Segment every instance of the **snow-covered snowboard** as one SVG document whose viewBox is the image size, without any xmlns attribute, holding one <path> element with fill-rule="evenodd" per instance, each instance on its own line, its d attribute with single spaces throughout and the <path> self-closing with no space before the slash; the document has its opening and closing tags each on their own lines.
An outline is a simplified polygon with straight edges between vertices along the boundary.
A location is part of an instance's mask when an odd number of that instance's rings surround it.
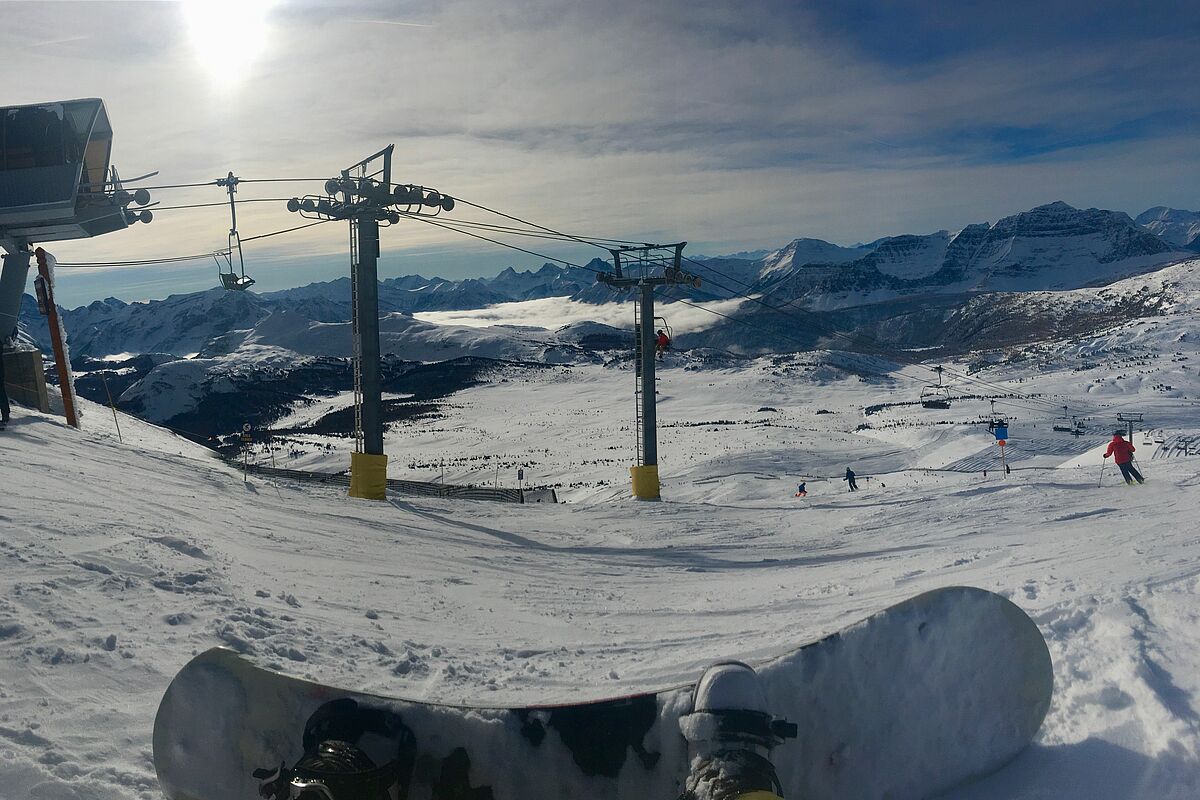
<svg viewBox="0 0 1200 800">
<path fill-rule="evenodd" d="M 259 796 L 254 771 L 294 764 L 304 753 L 306 723 L 333 700 L 350 697 L 363 709 L 383 709 L 412 733 L 410 800 L 606 800 L 675 800 L 689 767 L 678 718 L 689 710 L 691 685 L 581 704 L 500 708 L 454 706 L 368 695 L 279 675 L 227 649 L 215 648 L 196 657 L 174 678 L 158 709 L 153 738 L 155 768 L 168 800 L 250 800 Z M 1028 745 L 1048 710 L 1052 691 L 1051 658 L 1037 626 L 1009 600 L 978 588 L 954 587 L 923 593 L 829 636 L 757 666 L 772 714 L 799 724 L 799 736 L 776 748 L 772 758 L 789 800 L 923 797 L 1000 768 Z"/>
</svg>

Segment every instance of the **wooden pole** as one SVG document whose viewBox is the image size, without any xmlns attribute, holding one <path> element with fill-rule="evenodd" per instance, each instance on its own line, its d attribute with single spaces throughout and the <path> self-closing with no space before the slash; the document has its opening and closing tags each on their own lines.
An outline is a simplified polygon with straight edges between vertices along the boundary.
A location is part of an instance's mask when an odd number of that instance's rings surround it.
<svg viewBox="0 0 1200 800">
<path fill-rule="evenodd" d="M 65 416 L 69 425 L 78 429 L 80 427 L 73 394 L 71 369 L 67 359 L 63 330 L 53 295 L 54 281 L 52 266 L 53 257 L 39 246 L 35 251 L 40 277 L 43 279 L 47 296 L 47 311 L 49 330 L 54 351 L 61 395 L 63 400 Z"/>
</svg>

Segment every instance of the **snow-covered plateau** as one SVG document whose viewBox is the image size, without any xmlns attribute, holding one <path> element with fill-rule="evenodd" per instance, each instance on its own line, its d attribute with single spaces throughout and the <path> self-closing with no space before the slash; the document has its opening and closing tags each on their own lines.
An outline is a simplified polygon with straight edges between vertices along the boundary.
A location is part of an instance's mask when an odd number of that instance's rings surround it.
<svg viewBox="0 0 1200 800">
<path fill-rule="evenodd" d="M 443 701 L 496 704 L 600 698 L 692 680 L 715 658 L 766 659 L 934 586 L 971 585 L 1003 593 L 1034 618 L 1050 646 L 1056 683 L 1050 713 L 1031 747 L 999 772 L 945 795 L 960 800 L 1200 797 L 1200 376 L 1200 317 L 1188 306 L 1090 335 L 975 357 L 970 369 L 993 389 L 950 378 L 952 409 L 923 410 L 917 400 L 928 371 L 853 354 L 825 352 L 759 358 L 728 368 L 700 368 L 680 354 L 663 362 L 658 387 L 663 502 L 640 503 L 628 498 L 628 467 L 633 458 L 633 377 L 627 363 L 552 365 L 501 373 L 449 396 L 438 417 L 392 424 L 386 440 L 391 476 L 514 486 L 518 467 L 528 483 L 558 485 L 561 505 L 513 505 L 391 496 L 384 503 L 350 499 L 342 489 L 245 476 L 200 446 L 124 414 L 118 438 L 111 410 L 84 401 L 83 430 L 18 407 L 0 447 L 0 797 L 57 800 L 160 798 L 150 757 L 155 707 L 175 672 L 199 651 L 225 644 L 285 672 L 355 689 Z M 1126 487 L 1100 458 L 1118 413 L 1142 411 L 1149 428 L 1134 437 L 1146 485 Z M 272 454 L 283 466 L 340 471 L 348 466 L 347 440 L 313 435 Z M 983 420 L 991 414 L 990 398 L 1009 423 L 1009 476 Z M 1063 404 L 1086 411 L 1082 438 L 1051 429 Z M 850 494 L 839 477 L 848 465 L 858 471 L 861 490 Z M 313 415 L 349 402 L 336 394 L 321 398 Z"/>
</svg>

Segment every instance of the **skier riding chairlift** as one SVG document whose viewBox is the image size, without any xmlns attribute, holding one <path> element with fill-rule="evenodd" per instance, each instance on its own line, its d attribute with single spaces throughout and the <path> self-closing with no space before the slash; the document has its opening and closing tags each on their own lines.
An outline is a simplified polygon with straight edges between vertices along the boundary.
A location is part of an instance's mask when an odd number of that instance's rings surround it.
<svg viewBox="0 0 1200 800">
<path fill-rule="evenodd" d="M 656 354 L 658 359 L 662 360 L 666 351 L 670 349 L 671 339 L 664 330 L 660 329 L 656 331 Z"/>
</svg>

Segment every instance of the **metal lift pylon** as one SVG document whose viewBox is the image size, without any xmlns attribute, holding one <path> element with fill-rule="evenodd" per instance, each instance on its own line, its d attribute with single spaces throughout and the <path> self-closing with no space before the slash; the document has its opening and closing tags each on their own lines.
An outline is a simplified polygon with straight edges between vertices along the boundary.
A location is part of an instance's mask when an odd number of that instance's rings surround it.
<svg viewBox="0 0 1200 800">
<path fill-rule="evenodd" d="M 635 394 L 636 464 L 630 469 L 633 495 L 640 500 L 660 500 L 656 427 L 656 381 L 655 372 L 654 289 L 662 285 L 685 284 L 699 288 L 702 279 L 680 269 L 685 241 L 677 244 L 632 246 L 611 249 L 614 268 L 613 273 L 600 273 L 596 280 L 618 288 L 637 288 L 640 294 L 635 303 Z M 626 274 L 627 267 L 637 274 Z M 662 274 L 654 274 L 660 265 Z"/>
</svg>

